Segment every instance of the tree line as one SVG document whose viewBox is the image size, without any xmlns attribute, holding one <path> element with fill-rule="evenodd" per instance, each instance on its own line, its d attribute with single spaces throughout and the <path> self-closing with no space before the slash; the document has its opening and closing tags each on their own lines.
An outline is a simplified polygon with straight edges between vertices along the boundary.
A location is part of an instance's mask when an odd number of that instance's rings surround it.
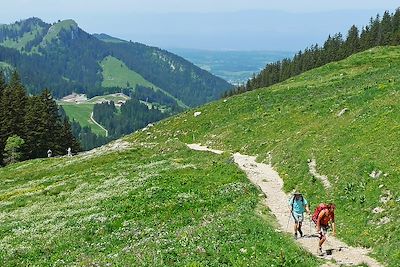
<svg viewBox="0 0 400 267">
<path fill-rule="evenodd" d="M 222 95 L 226 97 L 263 87 L 267 87 L 280 82 L 309 70 L 319 67 L 328 63 L 341 60 L 351 55 L 377 46 L 396 45 L 400 45 L 400 7 L 392 15 L 387 10 L 381 18 L 379 14 L 374 18 L 371 18 L 368 25 L 364 27 L 360 31 L 354 24 L 349 30 L 345 39 L 341 33 L 334 34 L 333 36 L 329 35 L 322 47 L 317 44 L 310 46 L 303 51 L 299 51 L 292 59 L 287 58 L 273 63 L 267 64 L 265 68 L 258 74 L 249 79 L 245 85 L 238 86 Z"/>
<path fill-rule="evenodd" d="M 73 135 L 71 127 L 67 119 L 63 119 L 59 112 L 58 107 L 49 90 L 45 89 L 38 95 L 32 96 L 28 96 L 20 78 L 18 73 L 14 70 L 8 83 L 3 75 L 0 71 L 0 165 L 16 162 L 17 161 L 43 157 L 47 157 L 47 150 L 52 150 L 53 155 L 65 155 L 66 151 L 69 147 L 75 152 L 80 150 L 80 146 Z"/>
<path fill-rule="evenodd" d="M 171 115 L 171 112 L 163 112 L 155 108 L 150 108 L 145 104 L 141 103 L 138 99 L 131 99 L 121 106 L 120 110 L 118 110 L 113 101 L 101 103 L 102 104 L 95 104 L 93 111 L 93 118 L 109 131 L 109 138 L 116 139 L 123 135 L 131 133 L 153 122 L 158 121 Z"/>
</svg>

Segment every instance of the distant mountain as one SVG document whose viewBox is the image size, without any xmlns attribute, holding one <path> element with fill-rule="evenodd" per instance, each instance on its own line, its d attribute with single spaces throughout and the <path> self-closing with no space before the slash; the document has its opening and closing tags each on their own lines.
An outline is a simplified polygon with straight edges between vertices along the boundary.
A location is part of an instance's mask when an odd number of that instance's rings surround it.
<svg viewBox="0 0 400 267">
<path fill-rule="evenodd" d="M 53 24 L 48 24 L 37 18 L 31 18 L 8 25 L 0 25 L 0 66 L 11 66 L 17 68 L 21 75 L 22 80 L 30 93 L 35 94 L 48 87 L 56 98 L 60 98 L 73 92 L 80 93 L 86 93 L 90 97 L 107 93 L 119 92 L 123 89 L 133 91 L 137 85 L 161 93 L 184 106 L 196 106 L 219 98 L 224 92 L 232 87 L 228 82 L 211 74 L 176 55 L 161 49 L 134 42 L 126 41 L 103 34 L 92 35 L 81 29 L 75 21 L 71 20 L 59 21 Z"/>
<path fill-rule="evenodd" d="M 111 36 L 103 33 L 99 34 L 93 34 L 93 36 L 100 40 L 105 42 L 118 43 L 125 43 L 129 41 L 124 40 L 114 37 Z"/>
</svg>

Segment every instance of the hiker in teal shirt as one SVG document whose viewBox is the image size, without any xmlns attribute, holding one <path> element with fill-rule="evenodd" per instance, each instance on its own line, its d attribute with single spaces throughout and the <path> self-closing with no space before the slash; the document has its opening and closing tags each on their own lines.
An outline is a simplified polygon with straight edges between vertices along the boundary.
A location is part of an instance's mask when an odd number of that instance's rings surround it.
<svg viewBox="0 0 400 267">
<path fill-rule="evenodd" d="M 310 215 L 310 212 L 307 200 L 303 197 L 301 193 L 297 192 L 295 192 L 291 198 L 290 198 L 288 203 L 290 208 L 291 215 L 294 219 L 295 222 L 294 227 L 294 236 L 296 240 L 297 238 L 297 233 L 298 231 L 302 238 L 303 234 L 303 233 L 301 229 L 302 225 L 302 223 L 304 220 L 304 211 L 307 211 L 307 214 Z"/>
</svg>

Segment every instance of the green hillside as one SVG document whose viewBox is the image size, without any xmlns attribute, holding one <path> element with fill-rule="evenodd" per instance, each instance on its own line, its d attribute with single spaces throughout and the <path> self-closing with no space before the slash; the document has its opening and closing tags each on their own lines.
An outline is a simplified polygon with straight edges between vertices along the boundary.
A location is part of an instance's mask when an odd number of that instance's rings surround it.
<svg viewBox="0 0 400 267">
<path fill-rule="evenodd" d="M 41 34 L 42 28 L 38 27 L 30 32 L 28 32 L 24 33 L 22 37 L 18 39 L 7 39 L 5 40 L 0 44 L 6 47 L 13 48 L 18 50 L 24 52 L 25 48 L 27 44 L 35 39 L 36 35 Z"/>
<path fill-rule="evenodd" d="M 0 61 L 13 66 L 21 75 L 21 79 L 30 94 L 39 94 L 44 87 L 49 88 L 55 98 L 61 98 L 78 90 L 90 97 L 119 92 L 123 89 L 130 88 L 135 89 L 135 85 L 161 89 L 172 100 L 178 100 L 182 107 L 194 107 L 217 99 L 226 91 L 233 87 L 229 83 L 197 67 L 185 59 L 161 49 L 134 42 L 122 41 L 107 35 L 92 35 L 79 28 L 77 23 L 71 19 L 59 21 L 52 24 L 46 23 L 37 18 L 31 18 L 0 27 Z"/>
<path fill-rule="evenodd" d="M 92 132 L 98 135 L 104 136 L 106 135 L 105 131 L 93 122 L 90 118 L 91 114 L 93 111 L 94 104 L 93 103 L 81 104 L 76 104 L 63 102 L 58 104 L 62 106 L 70 120 L 74 119 L 76 121 L 83 127 L 88 126 L 92 129 Z"/>
<path fill-rule="evenodd" d="M 99 63 L 102 68 L 102 75 L 103 77 L 102 86 L 105 87 L 134 88 L 138 85 L 153 89 L 155 91 L 161 90 L 165 95 L 172 98 L 176 100 L 181 107 L 187 108 L 188 106 L 184 104 L 184 103 L 167 92 L 161 89 L 155 85 L 143 78 L 141 75 L 130 69 L 120 60 L 116 58 L 111 56 L 107 56 Z"/>
<path fill-rule="evenodd" d="M 304 192 L 314 208 L 318 202 L 333 201 L 337 206 L 336 218 L 338 237 L 351 245 L 371 247 L 373 256 L 390 266 L 400 266 L 400 231 L 398 227 L 400 210 L 399 155 L 400 137 L 400 47 L 379 47 L 305 73 L 266 89 L 260 89 L 209 104 L 163 121 L 145 132 L 140 131 L 119 142 L 90 153 L 68 158 L 34 160 L 0 169 L 0 202 L 2 213 L 0 224 L 0 260 L 7 265 L 105 265 L 128 266 L 314 266 L 321 263 L 299 248 L 290 238 L 275 231 L 273 218 L 260 204 L 262 199 L 258 191 L 232 161 L 229 151 L 257 156 L 259 161 L 265 161 L 269 152 L 274 166 L 284 180 L 287 192 L 295 187 Z M 308 161 L 316 159 L 318 173 L 328 176 L 332 189 L 324 189 L 322 182 L 309 174 Z M 184 143 L 200 143 L 228 152 L 221 155 L 192 151 Z M 193 116 L 194 111 L 202 111 L 200 116 Z"/>
<path fill-rule="evenodd" d="M 111 56 L 106 56 L 100 63 L 102 70 L 103 79 L 102 84 L 103 87 L 107 87 L 134 88 L 138 85 L 141 85 L 147 87 L 154 88 L 158 87 L 146 80 L 139 74 L 134 71 L 129 69 L 122 61 L 116 58 Z"/>
<path fill-rule="evenodd" d="M 50 43 L 55 39 L 59 39 L 60 32 L 64 30 L 65 31 L 71 31 L 72 35 L 71 35 L 73 39 L 73 32 L 77 30 L 78 29 L 78 25 L 77 24 L 74 20 L 70 19 L 69 20 L 65 20 L 55 23 L 51 26 L 46 34 L 43 38 L 41 45 L 44 46 Z"/>
</svg>

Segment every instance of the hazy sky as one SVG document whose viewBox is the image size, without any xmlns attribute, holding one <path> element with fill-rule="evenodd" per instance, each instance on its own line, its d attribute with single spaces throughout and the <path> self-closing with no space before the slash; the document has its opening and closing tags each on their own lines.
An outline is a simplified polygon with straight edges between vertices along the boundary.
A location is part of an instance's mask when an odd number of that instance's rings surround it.
<svg viewBox="0 0 400 267">
<path fill-rule="evenodd" d="M 308 45 L 325 40 L 328 34 L 346 31 L 353 24 L 360 26 L 367 24 L 370 17 L 387 10 L 394 12 L 400 5 L 399 1 L 385 0 L 362 0 L 358 1 L 342 0 L 327 1 L 319 0 L 281 0 L 277 1 L 257 0 L 14 0 L 10 1 L 2 1 L 0 11 L 0 23 L 8 24 L 21 19 L 36 16 L 49 23 L 62 19 L 74 19 L 82 29 L 90 33 L 105 33 L 118 37 L 164 48 L 181 47 L 212 49 L 278 50 L 299 50 Z"/>
</svg>

